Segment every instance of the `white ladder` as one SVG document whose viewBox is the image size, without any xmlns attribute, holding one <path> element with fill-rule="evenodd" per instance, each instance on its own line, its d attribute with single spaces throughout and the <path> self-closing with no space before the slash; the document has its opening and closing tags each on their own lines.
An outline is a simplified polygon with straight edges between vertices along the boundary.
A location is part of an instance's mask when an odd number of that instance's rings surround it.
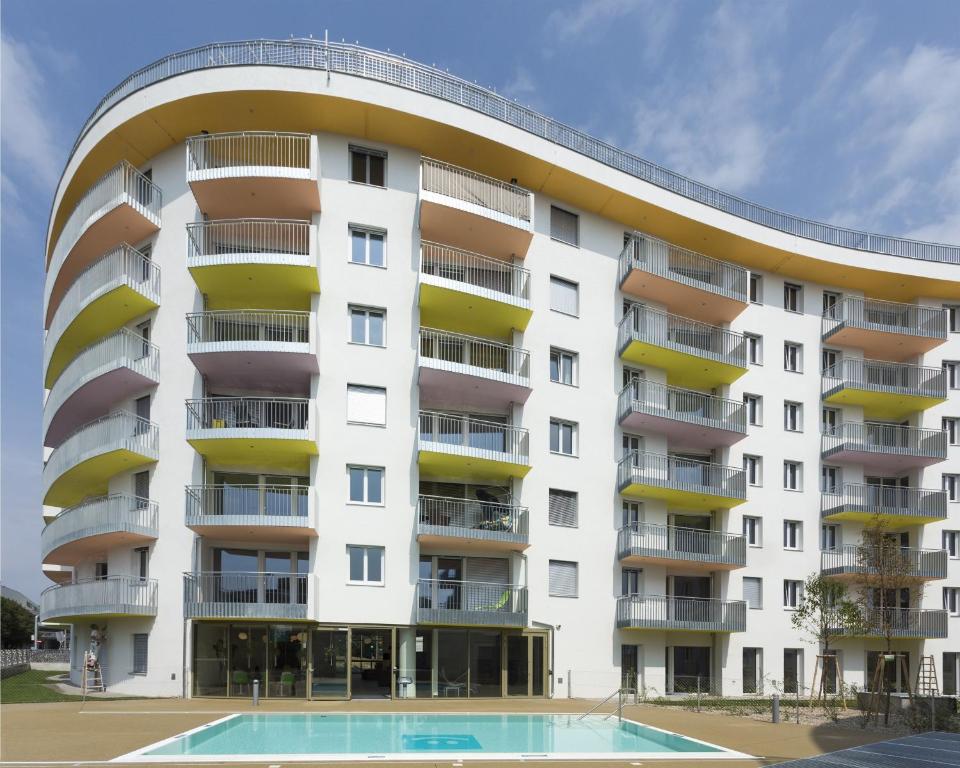
<svg viewBox="0 0 960 768">
<path fill-rule="evenodd" d="M 82 696 L 85 697 L 88 692 L 105 692 L 106 688 L 103 679 L 102 669 L 100 663 L 87 652 L 84 656 L 84 660 L 81 683 L 82 683 Z"/>
</svg>

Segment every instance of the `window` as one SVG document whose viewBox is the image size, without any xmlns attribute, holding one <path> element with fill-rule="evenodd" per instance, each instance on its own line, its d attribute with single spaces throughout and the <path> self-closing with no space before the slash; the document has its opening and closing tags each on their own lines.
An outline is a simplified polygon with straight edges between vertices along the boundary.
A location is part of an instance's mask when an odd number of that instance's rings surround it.
<svg viewBox="0 0 960 768">
<path fill-rule="evenodd" d="M 386 422 L 386 388 L 347 384 L 347 421 L 352 423 L 384 426 Z"/>
<path fill-rule="evenodd" d="M 787 550 L 802 550 L 802 524 L 800 521 L 786 520 L 783 524 L 783 548 Z"/>
<path fill-rule="evenodd" d="M 947 436 L 949 445 L 956 445 L 960 444 L 960 419 L 953 417 L 944 417 L 942 420 L 942 429 L 947 432 Z"/>
<path fill-rule="evenodd" d="M 555 597 L 567 597 L 574 598 L 578 596 L 578 563 L 569 561 L 549 560 L 549 595 Z"/>
<path fill-rule="evenodd" d="M 840 421 L 841 411 L 834 408 L 823 408 L 821 412 L 821 432 L 825 435 L 835 435 Z"/>
<path fill-rule="evenodd" d="M 960 501 L 960 475 L 952 474 L 944 474 L 942 477 L 943 488 L 947 493 L 947 501 L 954 502 Z"/>
<path fill-rule="evenodd" d="M 149 471 L 142 471 L 133 474 L 134 501 L 136 508 L 141 509 L 145 508 L 149 505 L 150 489 L 150 475 Z"/>
<path fill-rule="evenodd" d="M 960 616 L 960 588 L 956 587 L 943 587 L 943 608 L 948 612 L 950 616 Z"/>
<path fill-rule="evenodd" d="M 829 376 L 834 376 L 839 375 L 840 371 L 836 370 L 836 366 L 842 356 L 837 350 L 825 348 L 821 350 L 821 374 Z"/>
<path fill-rule="evenodd" d="M 361 307 L 351 305 L 349 309 L 350 331 L 350 343 L 381 347 L 385 346 L 385 310 L 381 309 Z"/>
<path fill-rule="evenodd" d="M 347 551 L 349 570 L 349 584 L 363 584 L 382 585 L 384 581 L 384 547 L 363 546 L 347 545 Z"/>
<path fill-rule="evenodd" d="M 148 579 L 149 573 L 148 567 L 149 561 L 149 547 L 139 547 L 134 550 L 134 567 L 140 580 L 144 581 Z"/>
<path fill-rule="evenodd" d="M 803 432 L 802 417 L 802 404 L 797 402 L 784 401 L 784 428 L 786 431 Z"/>
<path fill-rule="evenodd" d="M 356 466 L 348 466 L 349 488 L 349 499 L 351 503 L 361 504 L 382 505 L 383 501 L 384 469 L 380 467 Z"/>
<path fill-rule="evenodd" d="M 823 316 L 832 318 L 836 316 L 836 308 L 842 297 L 840 293 L 824 290 L 822 297 L 822 308 Z"/>
<path fill-rule="evenodd" d="M 802 599 L 803 591 L 803 581 L 784 580 L 783 585 L 783 608 L 794 609 L 798 608 Z"/>
<path fill-rule="evenodd" d="M 802 372 L 802 345 L 792 342 L 784 342 L 784 370 L 792 372 Z"/>
<path fill-rule="evenodd" d="M 642 578 L 642 570 L 624 568 L 621 573 L 621 595 L 637 595 L 641 594 Z"/>
<path fill-rule="evenodd" d="M 643 502 L 630 501 L 622 500 L 622 522 L 624 527 L 628 527 L 636 530 L 643 521 L 644 517 Z"/>
<path fill-rule="evenodd" d="M 947 313 L 948 323 L 948 328 L 951 333 L 960 333 L 960 305 L 943 305 Z"/>
<path fill-rule="evenodd" d="M 576 455 L 577 424 L 556 419 L 550 419 L 550 452 L 555 453 L 572 456 Z"/>
<path fill-rule="evenodd" d="M 784 489 L 787 490 L 797 491 L 801 490 L 802 479 L 801 475 L 802 463 L 788 460 L 784 462 Z"/>
<path fill-rule="evenodd" d="M 743 516 L 743 534 L 749 546 L 758 547 L 762 547 L 762 537 L 761 518 L 750 516 Z"/>
<path fill-rule="evenodd" d="M 960 389 L 960 362 L 954 361 L 943 361 L 942 366 L 947 378 L 947 385 L 949 389 Z"/>
<path fill-rule="evenodd" d="M 379 267 L 386 267 L 385 261 L 386 233 L 382 231 L 373 230 L 350 225 L 350 261 L 353 263 Z"/>
<path fill-rule="evenodd" d="M 570 352 L 555 348 L 551 348 L 550 353 L 550 381 L 573 386 L 577 384 L 578 376 L 577 364 L 578 362 L 578 356 L 575 352 Z"/>
<path fill-rule="evenodd" d="M 960 559 L 960 531 L 954 530 L 946 530 L 942 532 L 943 547 L 947 552 L 950 559 Z"/>
<path fill-rule="evenodd" d="M 550 304 L 551 310 L 573 316 L 578 316 L 579 311 L 578 284 L 555 276 L 550 276 Z"/>
<path fill-rule="evenodd" d="M 762 609 L 762 578 L 756 577 L 743 577 L 743 599 L 746 603 L 749 609 Z"/>
<path fill-rule="evenodd" d="M 150 356 L 151 350 L 150 337 L 151 339 L 151 322 L 148 320 L 136 326 L 136 332 L 141 338 L 141 344 L 140 357 L 145 358 Z M 149 275 L 144 275 L 143 280 L 149 279 Z"/>
<path fill-rule="evenodd" d="M 108 563 L 106 562 L 95 562 L 95 580 L 103 580 L 107 579 L 109 574 Z"/>
<path fill-rule="evenodd" d="M 833 551 L 838 549 L 839 539 L 839 526 L 831 524 L 825 524 L 821 526 L 821 550 L 826 551 Z"/>
<path fill-rule="evenodd" d="M 759 335 L 746 333 L 744 335 L 747 341 L 748 359 L 750 364 L 758 365 L 762 365 L 762 336 Z"/>
<path fill-rule="evenodd" d="M 385 169 L 387 154 L 381 151 L 358 147 L 350 145 L 350 165 L 351 181 L 381 187 L 385 187 Z"/>
<path fill-rule="evenodd" d="M 802 286 L 795 284 L 785 282 L 783 287 L 784 295 L 784 309 L 793 312 L 802 312 Z"/>
<path fill-rule="evenodd" d="M 552 205 L 550 211 L 550 234 L 551 238 L 574 246 L 579 246 L 579 219 L 578 215 Z"/>
<path fill-rule="evenodd" d="M 133 665 L 132 674 L 139 675 L 146 675 L 148 670 L 148 641 L 149 635 L 146 633 L 133 633 Z"/>
<path fill-rule="evenodd" d="M 821 467 L 821 492 L 827 494 L 835 494 L 839 492 L 841 472 L 839 467 L 826 465 Z"/>
<path fill-rule="evenodd" d="M 743 460 L 744 470 L 748 485 L 760 487 L 762 484 L 762 457 L 751 455 L 744 455 Z"/>
<path fill-rule="evenodd" d="M 749 279 L 749 302 L 756 304 L 763 304 L 763 279 L 761 275 L 755 273 L 751 273 Z"/>
<path fill-rule="evenodd" d="M 762 397 L 758 395 L 748 394 L 744 394 L 743 401 L 746 407 L 748 424 L 758 426 L 762 425 Z"/>
<path fill-rule="evenodd" d="M 576 492 L 553 489 L 549 489 L 548 504 L 548 524 L 555 526 L 576 528 L 578 524 L 578 496 Z"/>
</svg>

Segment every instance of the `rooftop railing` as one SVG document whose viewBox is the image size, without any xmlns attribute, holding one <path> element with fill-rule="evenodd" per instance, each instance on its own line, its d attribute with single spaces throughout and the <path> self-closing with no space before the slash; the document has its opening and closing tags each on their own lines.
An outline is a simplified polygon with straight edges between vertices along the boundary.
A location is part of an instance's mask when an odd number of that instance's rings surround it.
<svg viewBox="0 0 960 768">
<path fill-rule="evenodd" d="M 311 169 L 310 144 L 310 134 L 257 131 L 243 131 L 193 136 L 186 139 L 187 176 L 188 180 L 198 176 L 202 178 L 210 171 L 216 177 L 240 175 L 250 175 L 252 168 L 271 168 L 304 172 L 296 174 L 306 176 Z"/>
<path fill-rule="evenodd" d="M 618 533 L 617 549 L 619 558 L 636 557 L 655 558 L 743 566 L 746 559 L 746 541 L 744 536 L 716 531 L 709 531 L 676 526 L 647 523 L 639 523 L 622 527 Z"/>
<path fill-rule="evenodd" d="M 905 517 L 942 518 L 947 517 L 947 491 L 909 487 L 895 487 L 866 484 L 844 483 L 837 491 L 821 493 L 821 514 L 826 517 L 845 510 L 874 515 L 892 515 Z"/>
<path fill-rule="evenodd" d="M 245 342 L 267 347 L 277 344 L 309 344 L 311 312 L 299 311 L 255 310 L 220 310 L 187 314 L 187 344 L 241 344 Z"/>
<path fill-rule="evenodd" d="M 62 510 L 41 532 L 41 555 L 44 560 L 53 550 L 79 539 L 113 533 L 134 533 L 144 536 L 157 537 L 159 524 L 158 505 L 148 499 L 124 494 L 112 494 L 107 496 L 87 499 L 77 505 Z"/>
<path fill-rule="evenodd" d="M 745 434 L 747 428 L 745 407 L 742 401 L 735 401 L 695 391 L 672 386 L 642 378 L 637 378 L 630 381 L 621 391 L 618 397 L 618 415 L 621 420 L 633 412 L 695 424 L 716 429 L 728 430 Z"/>
<path fill-rule="evenodd" d="M 517 378 L 529 379 L 529 351 L 486 339 L 429 328 L 421 328 L 419 334 L 420 340 L 419 355 L 423 359 L 481 369 L 485 375 L 498 379 Z"/>
<path fill-rule="evenodd" d="M 464 284 L 496 294 L 504 294 L 516 299 L 529 300 L 529 271 L 523 268 L 502 260 L 423 240 L 421 247 L 420 270 L 422 275 L 428 275 Z"/>
<path fill-rule="evenodd" d="M 198 430 L 238 429 L 253 430 L 262 429 L 300 431 L 309 429 L 310 400 L 305 398 L 225 397 L 186 400 L 188 432 Z"/>
<path fill-rule="evenodd" d="M 945 310 L 941 308 L 848 296 L 840 299 L 832 306 L 824 311 L 822 322 L 822 334 L 824 339 L 828 338 L 838 329 L 848 327 L 923 337 L 937 338 L 947 340 L 947 319 Z"/>
<path fill-rule="evenodd" d="M 743 499 L 746 492 L 744 471 L 738 468 L 670 455 L 633 451 L 623 457 L 618 465 L 618 482 L 621 489 L 632 484 L 649 485 L 695 493 L 721 497 Z"/>
<path fill-rule="evenodd" d="M 306 619 L 310 575 L 290 572 L 193 572 L 184 574 L 184 618 L 235 618 Z"/>
<path fill-rule="evenodd" d="M 468 202 L 529 223 L 531 219 L 532 207 L 532 193 L 522 187 L 438 160 L 424 157 L 421 161 L 421 187 L 426 191 Z"/>
<path fill-rule="evenodd" d="M 632 305 L 620 322 L 618 330 L 618 347 L 621 352 L 633 341 L 643 342 L 746 369 L 747 364 L 745 339 L 743 335 L 720 327 L 703 323 L 641 305 Z"/>
<path fill-rule="evenodd" d="M 75 583 L 51 586 L 42 592 L 39 618 L 41 622 L 60 617 L 87 615 L 104 615 L 155 616 L 157 611 L 157 581 L 153 579 L 142 579 L 136 576 L 112 575 L 105 578 L 80 581 Z"/>
<path fill-rule="evenodd" d="M 214 259 L 254 254 L 261 255 L 296 257 L 300 260 L 310 256 L 310 225 L 309 221 L 269 219 L 234 219 L 230 220 L 213 220 L 187 224 L 187 256 L 189 261 Z"/>
<path fill-rule="evenodd" d="M 918 578 L 937 579 L 947 578 L 947 551 L 942 549 L 926 549 L 899 547 L 871 547 L 860 545 L 844 545 L 836 549 L 821 551 L 821 572 L 825 575 L 868 575 L 882 571 L 886 573 L 892 572 Z"/>
<path fill-rule="evenodd" d="M 843 388 L 867 389 L 872 391 L 946 399 L 946 385 L 945 374 L 942 368 L 927 367 L 908 364 L 865 359 L 845 358 L 822 372 L 822 392 L 826 396 Z"/>
<path fill-rule="evenodd" d="M 186 487 L 186 508 L 185 517 L 187 525 L 214 524 L 228 525 L 235 524 L 249 524 L 270 525 L 279 521 L 305 524 L 309 511 L 309 486 L 267 484 L 211 484 Z"/>
<path fill-rule="evenodd" d="M 420 579 L 417 584 L 417 622 L 459 625 L 522 626 L 526 624 L 528 609 L 528 595 L 526 587 L 497 583 L 433 579 Z"/>
<path fill-rule="evenodd" d="M 842 422 L 834 428 L 822 434 L 822 454 L 828 455 L 841 451 L 902 455 L 922 458 L 945 459 L 947 451 L 947 432 L 940 430 L 903 426 L 895 424 L 867 422 L 863 423 L 849 422 Z"/>
<path fill-rule="evenodd" d="M 526 507 L 505 503 L 426 495 L 420 495 L 418 499 L 418 534 L 474 539 L 482 541 L 499 541 L 515 543 L 526 543 L 528 536 L 529 513 Z"/>
<path fill-rule="evenodd" d="M 526 429 L 462 414 L 422 410 L 419 414 L 419 440 L 421 449 L 443 451 L 465 456 L 490 456 L 496 460 L 504 460 L 526 464 L 529 456 L 529 435 Z"/>
<path fill-rule="evenodd" d="M 746 603 L 742 601 L 732 601 L 709 598 L 680 597 L 657 595 L 626 595 L 618 598 L 616 608 L 616 627 L 621 628 L 638 628 L 732 632 L 746 631 Z"/>
</svg>

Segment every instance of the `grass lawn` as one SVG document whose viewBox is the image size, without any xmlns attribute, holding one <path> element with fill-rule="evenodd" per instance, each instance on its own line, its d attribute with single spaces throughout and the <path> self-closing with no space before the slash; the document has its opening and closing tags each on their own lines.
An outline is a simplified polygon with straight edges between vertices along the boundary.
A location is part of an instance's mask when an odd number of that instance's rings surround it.
<svg viewBox="0 0 960 768">
<path fill-rule="evenodd" d="M 20 674 L 14 675 L 0 681 L 0 703 L 5 704 L 30 703 L 43 703 L 81 701 L 82 696 L 65 694 L 51 687 L 65 672 L 46 670 L 29 670 Z M 104 699 L 102 695 L 97 699 Z"/>
</svg>

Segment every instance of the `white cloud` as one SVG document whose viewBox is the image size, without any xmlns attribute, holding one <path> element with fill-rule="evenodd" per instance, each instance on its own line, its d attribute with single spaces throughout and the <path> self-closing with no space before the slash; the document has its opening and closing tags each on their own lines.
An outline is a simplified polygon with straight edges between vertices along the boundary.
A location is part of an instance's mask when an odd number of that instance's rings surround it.
<svg viewBox="0 0 960 768">
<path fill-rule="evenodd" d="M 584 0 L 574 8 L 553 10 L 547 18 L 547 27 L 563 42 L 593 29 L 598 25 L 628 15 L 644 4 L 644 0 Z"/>
<path fill-rule="evenodd" d="M 547 38 L 564 43 L 572 43 L 577 39 L 595 42 L 606 32 L 612 23 L 632 16 L 639 17 L 634 29 L 635 41 L 630 53 L 648 63 L 658 61 L 662 56 L 678 15 L 678 5 L 657 0 L 584 0 L 572 8 L 553 10 L 546 19 Z M 547 47 L 544 52 L 548 57 L 556 52 Z"/>
</svg>

